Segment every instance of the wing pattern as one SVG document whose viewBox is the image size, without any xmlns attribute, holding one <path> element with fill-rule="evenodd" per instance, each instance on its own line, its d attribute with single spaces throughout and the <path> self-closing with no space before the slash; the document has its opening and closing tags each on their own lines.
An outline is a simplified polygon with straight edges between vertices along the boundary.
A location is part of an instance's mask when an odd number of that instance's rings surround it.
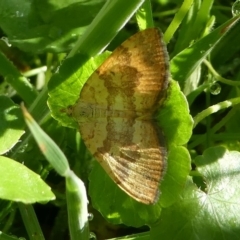
<svg viewBox="0 0 240 240">
<path fill-rule="evenodd" d="M 80 94 L 80 98 L 72 108 L 71 113 L 74 118 L 79 122 L 79 127 L 80 133 L 87 147 L 118 186 L 136 200 L 146 204 L 151 204 L 156 202 L 159 194 L 158 187 L 159 183 L 162 178 L 165 167 L 165 162 L 166 152 L 162 132 L 156 125 L 153 119 L 153 115 L 164 96 L 165 91 L 168 85 L 168 59 L 165 47 L 162 41 L 162 37 L 158 29 L 153 28 L 145 30 L 134 35 L 119 46 L 110 56 L 90 77 L 85 84 Z"/>
</svg>

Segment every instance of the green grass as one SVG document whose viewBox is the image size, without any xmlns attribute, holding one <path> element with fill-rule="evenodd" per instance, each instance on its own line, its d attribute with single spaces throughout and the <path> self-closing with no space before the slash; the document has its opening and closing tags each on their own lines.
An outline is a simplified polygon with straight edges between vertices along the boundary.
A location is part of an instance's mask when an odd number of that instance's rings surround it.
<svg viewBox="0 0 240 240">
<path fill-rule="evenodd" d="M 239 16 L 232 16 L 232 8 L 229 2 L 205 0 L 201 1 L 125 0 L 112 0 L 105 6 L 103 0 L 77 1 L 51 1 L 51 4 L 43 1 L 10 1 L 1 0 L 0 23 L 1 35 L 7 37 L 8 43 L 0 42 L 0 192 L 0 240 L 22 238 L 30 239 L 88 239 L 95 234 L 98 239 L 210 239 L 239 239 L 240 233 L 239 184 L 240 132 L 239 117 L 240 53 Z M 75 123 L 62 110 L 75 102 L 84 83 L 88 77 L 106 58 L 109 54 L 106 49 L 111 51 L 139 30 L 154 26 L 162 29 L 170 58 L 169 59 L 171 78 L 168 94 L 163 107 L 159 109 L 157 119 L 166 139 L 168 156 L 166 174 L 160 185 L 160 200 L 154 205 L 148 206 L 135 201 L 118 188 L 84 146 Z M 20 105 L 23 101 L 28 111 L 22 113 Z M 233 11 L 238 8 L 236 2 Z M 88 214 L 94 215 L 92 220 Z"/>
</svg>

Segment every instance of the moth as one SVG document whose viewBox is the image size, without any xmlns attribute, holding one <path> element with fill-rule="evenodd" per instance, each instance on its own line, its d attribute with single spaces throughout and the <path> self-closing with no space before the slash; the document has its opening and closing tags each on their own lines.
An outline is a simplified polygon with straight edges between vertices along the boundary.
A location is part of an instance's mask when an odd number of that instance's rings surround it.
<svg viewBox="0 0 240 240">
<path fill-rule="evenodd" d="M 80 93 L 80 97 L 74 105 L 69 107 L 67 111 L 69 115 L 77 121 L 81 136 L 86 146 L 111 178 L 118 186 L 130 196 L 136 200 L 145 204 L 153 204 L 158 200 L 159 194 L 159 183 L 163 176 L 165 167 L 166 149 L 163 133 L 157 124 L 154 118 L 157 110 L 163 102 L 168 85 L 169 68 L 168 63 L 168 55 L 160 31 L 156 28 L 151 28 L 139 32 L 132 36 L 115 49 L 109 57 L 103 63 L 87 80 Z"/>
</svg>

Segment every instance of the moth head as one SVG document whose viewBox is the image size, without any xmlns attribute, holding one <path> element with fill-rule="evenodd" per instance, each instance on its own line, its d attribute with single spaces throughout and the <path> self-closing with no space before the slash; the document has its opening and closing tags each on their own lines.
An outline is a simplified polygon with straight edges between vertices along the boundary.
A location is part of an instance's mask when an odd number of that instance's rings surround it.
<svg viewBox="0 0 240 240">
<path fill-rule="evenodd" d="M 92 118 L 93 116 L 93 109 L 91 105 L 83 102 L 78 101 L 75 105 L 69 106 L 67 109 L 67 113 L 70 117 L 74 118 L 77 122 L 81 122 L 85 119 L 86 121 L 86 118 Z"/>
</svg>

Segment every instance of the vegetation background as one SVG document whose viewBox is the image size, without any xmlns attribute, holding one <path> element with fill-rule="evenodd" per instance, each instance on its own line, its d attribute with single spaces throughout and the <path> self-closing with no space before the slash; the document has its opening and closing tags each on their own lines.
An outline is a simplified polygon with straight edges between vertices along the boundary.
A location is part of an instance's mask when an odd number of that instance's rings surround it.
<svg viewBox="0 0 240 240">
<path fill-rule="evenodd" d="M 159 239 L 240 239 L 240 191 L 239 187 L 240 175 L 240 156 L 239 149 L 240 127 L 239 123 L 240 47 L 239 20 L 240 2 L 204 0 L 131 0 L 88 0 L 47 0 L 43 1 L 35 0 L 0 0 L 0 33 L 2 37 L 0 44 L 0 162 L 0 239 Z M 75 102 L 83 83 L 87 78 L 109 54 L 101 52 L 105 49 L 112 51 L 127 38 L 140 30 L 154 26 L 160 28 L 163 32 L 170 59 L 171 82 L 164 106 L 159 110 L 158 121 L 166 137 L 168 148 L 168 166 L 165 177 L 160 186 L 161 196 L 157 204 L 149 206 L 138 203 L 123 192 L 113 183 L 84 146 L 74 124 L 63 116 L 59 109 Z M 30 114 L 24 109 L 19 107 L 23 101 Z"/>
</svg>

